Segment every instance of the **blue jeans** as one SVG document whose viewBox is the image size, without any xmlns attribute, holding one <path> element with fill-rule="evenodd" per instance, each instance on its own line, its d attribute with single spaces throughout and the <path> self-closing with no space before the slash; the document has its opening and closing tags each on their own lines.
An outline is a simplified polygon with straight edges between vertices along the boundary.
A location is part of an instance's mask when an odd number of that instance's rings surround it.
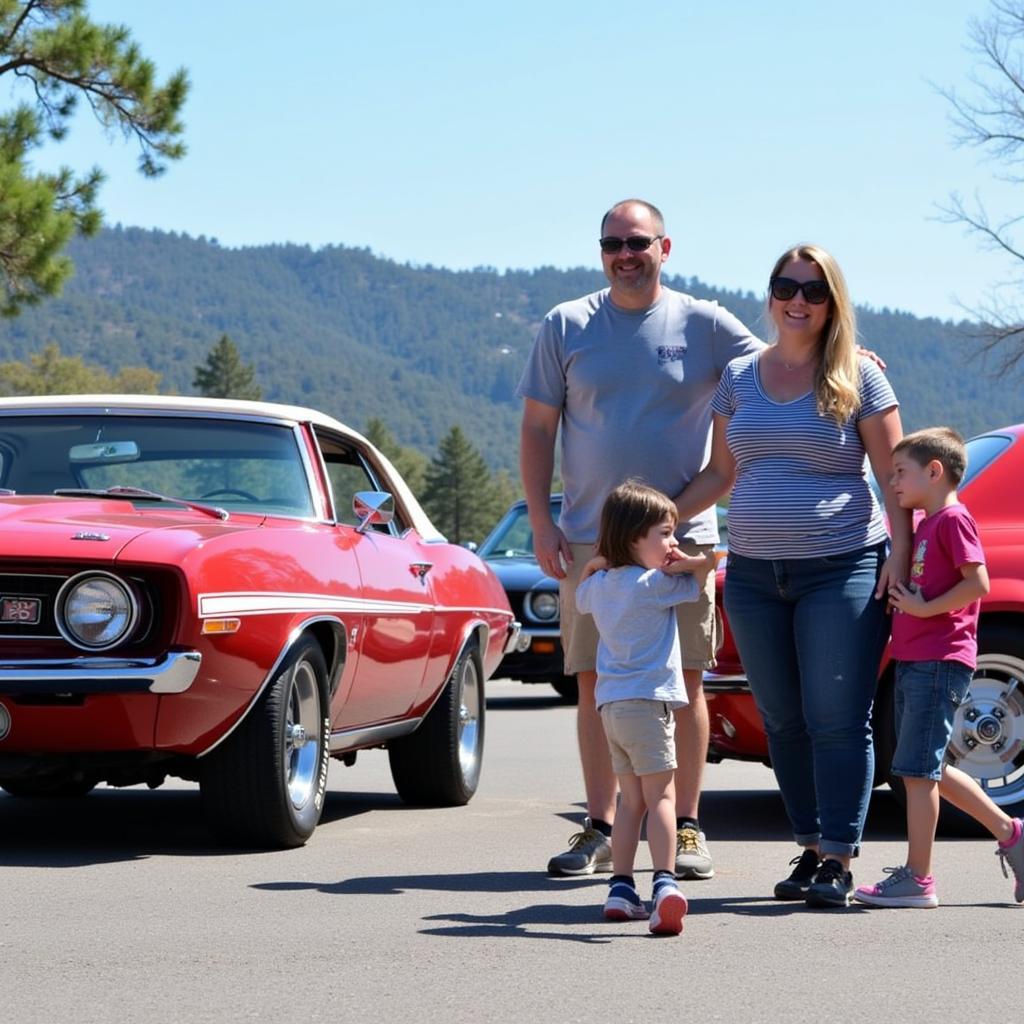
<svg viewBox="0 0 1024 1024">
<path fill-rule="evenodd" d="M 974 671 L 960 661 L 936 661 L 918 662 L 900 661 L 896 663 L 895 714 L 897 741 L 891 769 L 893 775 L 941 780 L 943 762 L 952 731 L 956 711 L 966 696 Z"/>
<path fill-rule="evenodd" d="M 886 554 L 885 544 L 838 555 L 798 559 L 753 559 L 729 552 L 723 600 L 731 629 L 766 731 L 772 763 L 795 838 L 801 846 L 818 844 L 821 854 L 857 855 L 873 781 L 874 760 L 870 719 L 880 659 L 890 629 L 885 600 L 875 600 L 874 591 Z"/>
</svg>

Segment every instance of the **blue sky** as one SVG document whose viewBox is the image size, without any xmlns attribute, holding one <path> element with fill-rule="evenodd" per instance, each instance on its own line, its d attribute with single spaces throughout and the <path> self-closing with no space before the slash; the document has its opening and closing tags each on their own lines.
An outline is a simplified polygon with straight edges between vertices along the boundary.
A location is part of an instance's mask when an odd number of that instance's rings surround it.
<svg viewBox="0 0 1024 1024">
<path fill-rule="evenodd" d="M 261 0 L 91 0 L 94 18 L 126 24 L 163 75 L 184 64 L 194 84 L 185 114 L 189 155 L 155 183 L 134 173 L 135 152 L 117 139 L 112 144 L 83 116 L 68 141 L 41 154 L 38 163 L 100 164 L 110 175 L 100 198 L 109 222 L 206 235 L 229 247 L 277 242 L 365 246 L 395 261 L 454 267 L 600 266 L 596 243 L 601 212 L 617 199 L 639 194 L 662 207 L 675 245 L 667 270 L 724 287 L 760 292 L 777 253 L 796 241 L 817 241 L 839 257 L 857 303 L 949 318 L 982 300 L 991 285 L 1012 277 L 1012 267 L 936 216 L 951 191 L 980 192 L 994 212 L 1024 213 L 1024 189 L 996 181 L 997 166 L 952 144 L 947 105 L 934 86 L 965 87 L 974 60 L 966 49 L 968 20 L 989 9 L 981 0 L 865 0 L 790 6 L 741 0 L 623 3 L 520 0 L 516 3 L 401 0 L 378 4 L 308 0 L 299 6 Z"/>
</svg>

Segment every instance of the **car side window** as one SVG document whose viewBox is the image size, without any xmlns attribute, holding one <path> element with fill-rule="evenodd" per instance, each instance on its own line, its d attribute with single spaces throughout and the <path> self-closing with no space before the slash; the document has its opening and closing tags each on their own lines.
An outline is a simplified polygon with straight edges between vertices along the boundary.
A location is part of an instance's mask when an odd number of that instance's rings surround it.
<svg viewBox="0 0 1024 1024">
<path fill-rule="evenodd" d="M 374 491 L 385 489 L 382 482 L 377 480 L 359 452 L 339 440 L 317 433 L 332 494 L 337 522 L 350 526 L 358 526 L 358 520 L 353 511 L 353 498 L 359 491 Z M 393 533 L 390 525 L 382 524 L 371 528 L 382 533 Z"/>
<path fill-rule="evenodd" d="M 332 491 L 337 521 L 352 526 L 358 525 L 358 521 L 353 512 L 352 503 L 355 494 L 360 491 L 376 489 L 362 465 L 344 461 L 336 456 L 325 454 L 325 464 Z"/>
</svg>

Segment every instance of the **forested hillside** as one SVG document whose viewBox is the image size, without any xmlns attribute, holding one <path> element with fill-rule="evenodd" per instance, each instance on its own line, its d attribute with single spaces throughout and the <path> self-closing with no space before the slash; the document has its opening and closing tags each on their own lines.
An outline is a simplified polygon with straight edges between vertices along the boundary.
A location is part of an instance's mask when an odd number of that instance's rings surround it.
<svg viewBox="0 0 1024 1024">
<path fill-rule="evenodd" d="M 362 249 L 276 245 L 235 250 L 222 248 L 214 241 L 145 230 L 115 228 L 71 247 L 77 270 L 63 295 L 0 325 L 0 360 L 23 360 L 52 340 L 66 353 L 115 371 L 124 364 L 148 367 L 161 373 L 164 392 L 191 393 L 194 370 L 225 332 L 256 371 L 265 399 L 315 406 L 362 430 L 373 416 L 386 422 L 399 442 L 432 454 L 450 426 L 458 423 L 493 468 L 515 470 L 518 408 L 513 392 L 538 321 L 555 303 L 604 286 L 600 270 L 546 268 L 500 273 L 487 268 L 461 272 L 397 264 Z M 888 311 L 861 310 L 860 327 L 864 342 L 884 355 L 909 428 L 943 421 L 969 434 L 1024 419 L 1024 388 L 1020 379 L 999 379 L 977 359 L 977 347 L 953 324 Z M 757 331 L 763 328 L 760 302 L 754 295 L 720 291 L 697 280 L 668 278 L 666 283 L 700 296 L 718 299 Z"/>
</svg>

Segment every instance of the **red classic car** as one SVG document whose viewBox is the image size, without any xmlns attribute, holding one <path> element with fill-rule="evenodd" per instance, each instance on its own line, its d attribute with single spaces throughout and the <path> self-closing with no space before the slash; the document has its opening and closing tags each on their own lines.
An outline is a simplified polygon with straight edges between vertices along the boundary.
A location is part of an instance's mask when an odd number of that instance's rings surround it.
<svg viewBox="0 0 1024 1024">
<path fill-rule="evenodd" d="M 992 586 L 980 609 L 978 666 L 967 698 L 957 711 L 948 760 L 973 776 L 1006 814 L 1024 815 L 1024 502 L 1020 485 L 1024 477 L 1024 424 L 984 433 L 968 441 L 968 471 L 958 493 L 977 520 Z M 711 722 L 713 761 L 728 758 L 769 761 L 764 730 L 726 623 L 725 640 L 716 671 L 707 674 L 705 682 Z M 887 781 L 900 800 L 904 792 L 898 778 L 888 775 L 895 743 L 893 712 L 893 674 L 887 653 L 883 658 L 874 713 L 877 782 Z M 970 827 L 957 810 L 943 803 L 942 827 L 955 831 Z M 718 597 L 720 602 L 725 574 L 719 573 Z"/>
<path fill-rule="evenodd" d="M 309 410 L 269 404 L 170 397 L 77 396 L 0 400 L 0 788 L 21 797 L 84 795 L 98 783 L 159 785 L 169 775 L 198 781 L 210 824 L 231 842 L 284 847 L 303 844 L 320 820 L 330 756 L 352 764 L 359 749 L 386 746 L 397 791 L 408 802 L 465 804 L 477 788 L 484 739 L 484 683 L 515 639 L 518 628 L 498 580 L 474 554 L 441 538 L 395 470 L 366 439 L 330 418 Z"/>
</svg>

